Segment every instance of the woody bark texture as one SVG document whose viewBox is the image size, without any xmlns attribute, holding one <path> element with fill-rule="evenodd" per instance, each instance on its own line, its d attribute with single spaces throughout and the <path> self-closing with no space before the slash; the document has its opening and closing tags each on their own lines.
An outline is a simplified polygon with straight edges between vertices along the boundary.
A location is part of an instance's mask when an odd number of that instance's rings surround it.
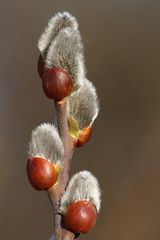
<svg viewBox="0 0 160 240">
<path fill-rule="evenodd" d="M 74 149 L 73 142 L 71 137 L 69 133 L 67 115 L 67 101 L 62 101 L 64 102 L 55 102 L 55 106 L 57 115 L 57 120 L 59 133 L 63 144 L 64 146 L 64 155 L 62 163 L 63 163 L 63 172 L 62 172 L 56 185 L 52 188 L 48 190 L 48 195 L 51 202 L 53 208 L 54 228 L 54 232 L 56 239 L 57 240 L 73 240 L 75 235 L 71 232 L 63 228 L 62 219 L 61 215 L 58 213 L 59 203 L 62 195 L 68 182 L 69 178 L 69 173 L 71 161 Z"/>
</svg>

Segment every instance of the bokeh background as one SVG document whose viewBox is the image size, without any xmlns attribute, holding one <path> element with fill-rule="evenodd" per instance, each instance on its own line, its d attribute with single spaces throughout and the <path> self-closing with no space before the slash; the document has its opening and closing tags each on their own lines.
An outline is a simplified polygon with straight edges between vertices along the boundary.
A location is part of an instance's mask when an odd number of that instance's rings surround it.
<svg viewBox="0 0 160 240">
<path fill-rule="evenodd" d="M 56 1 L 52 0 L 26 0 L 0 0 L 0 156 L 0 239 L 7 240 L 48 240 L 52 231 L 52 216 L 50 204 L 44 192 L 37 192 L 29 185 L 26 175 L 26 162 L 28 143 L 32 129 L 42 122 L 52 122 L 54 118 L 54 108 L 52 102 L 46 99 L 41 88 L 41 81 L 37 73 L 37 60 L 39 55 L 36 43 L 49 18 L 58 11 L 67 11 L 76 16 L 80 24 L 80 30 L 83 37 L 89 79 L 93 81 L 99 94 L 101 109 L 100 114 L 96 122 L 93 137 L 89 144 L 75 152 L 72 167 L 71 174 L 84 169 L 92 171 L 99 179 L 102 189 L 102 208 L 95 228 L 91 233 L 80 238 L 90 240 L 104 239 L 109 240 L 160 240 L 160 234 L 160 109 L 160 1 L 156 0 L 98 0 L 90 0 L 86 1 L 78 0 L 62 0 Z"/>
</svg>

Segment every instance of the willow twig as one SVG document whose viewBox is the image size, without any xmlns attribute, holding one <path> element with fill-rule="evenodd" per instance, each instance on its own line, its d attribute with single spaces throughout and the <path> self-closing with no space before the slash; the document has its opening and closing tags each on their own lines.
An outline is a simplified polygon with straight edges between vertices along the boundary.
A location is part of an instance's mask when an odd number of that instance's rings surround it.
<svg viewBox="0 0 160 240">
<path fill-rule="evenodd" d="M 48 195 L 51 202 L 53 208 L 54 222 L 54 232 L 56 239 L 57 240 L 70 240 L 74 239 L 74 233 L 64 229 L 62 225 L 62 222 L 61 215 L 59 215 L 58 211 L 60 198 L 64 191 L 66 186 L 69 179 L 69 173 L 71 161 L 74 149 L 74 147 L 72 139 L 70 136 L 68 127 L 67 112 L 67 102 L 66 100 L 62 102 L 55 102 L 55 106 L 57 115 L 58 128 L 61 139 L 64 146 L 63 168 L 63 170 L 56 185 L 48 190 Z"/>
</svg>

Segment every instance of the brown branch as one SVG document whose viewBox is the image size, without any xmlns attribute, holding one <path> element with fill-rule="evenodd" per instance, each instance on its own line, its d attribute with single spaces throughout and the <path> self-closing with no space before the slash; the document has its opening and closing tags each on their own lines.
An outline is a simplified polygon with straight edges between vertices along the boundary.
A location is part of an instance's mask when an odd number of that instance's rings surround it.
<svg viewBox="0 0 160 240">
<path fill-rule="evenodd" d="M 54 224 L 54 232 L 56 239 L 57 240 L 73 240 L 75 235 L 71 232 L 67 230 L 63 229 L 61 216 L 60 216 L 58 212 L 59 204 L 60 199 L 64 191 L 66 186 L 69 179 L 69 175 L 70 165 L 74 149 L 72 138 L 70 137 L 68 128 L 67 111 L 67 101 L 64 100 L 63 102 L 55 102 L 55 106 L 57 114 L 58 129 L 64 148 L 63 166 L 63 170 L 56 185 L 48 190 L 48 195 L 51 202 L 53 208 Z"/>
</svg>

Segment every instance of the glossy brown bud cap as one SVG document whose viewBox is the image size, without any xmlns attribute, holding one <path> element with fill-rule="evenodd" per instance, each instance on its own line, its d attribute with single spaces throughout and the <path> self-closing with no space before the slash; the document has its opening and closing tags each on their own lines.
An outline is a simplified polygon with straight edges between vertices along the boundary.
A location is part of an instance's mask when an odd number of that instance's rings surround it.
<svg viewBox="0 0 160 240">
<path fill-rule="evenodd" d="M 27 163 L 27 173 L 30 184 L 37 190 L 45 190 L 53 186 L 56 182 L 58 177 L 58 173 L 53 164 L 47 160 L 39 157 L 34 157 L 36 158 L 29 159 Z"/>
<path fill-rule="evenodd" d="M 76 147 L 80 147 L 86 144 L 90 139 L 93 131 L 93 127 L 88 127 L 90 128 L 87 128 L 80 132 L 76 145 Z"/>
<path fill-rule="evenodd" d="M 72 80 L 70 76 L 66 70 L 60 67 L 55 67 L 51 68 L 45 68 L 42 77 L 42 84 L 45 95 L 50 99 L 53 99 L 57 101 L 60 101 L 69 95 L 70 95 L 71 92 L 73 88 L 73 84 Z"/>
<path fill-rule="evenodd" d="M 40 55 L 38 61 L 38 67 L 37 65 L 39 76 L 42 78 L 44 70 L 44 67 L 45 65 L 43 57 Z"/>
<path fill-rule="evenodd" d="M 90 231 L 94 226 L 96 222 L 97 215 L 97 211 L 95 206 L 92 202 L 84 200 L 80 201 L 78 201 L 71 204 L 68 208 L 67 212 L 65 216 L 65 226 L 71 230 L 72 232 L 79 233 L 86 233 Z"/>
</svg>

